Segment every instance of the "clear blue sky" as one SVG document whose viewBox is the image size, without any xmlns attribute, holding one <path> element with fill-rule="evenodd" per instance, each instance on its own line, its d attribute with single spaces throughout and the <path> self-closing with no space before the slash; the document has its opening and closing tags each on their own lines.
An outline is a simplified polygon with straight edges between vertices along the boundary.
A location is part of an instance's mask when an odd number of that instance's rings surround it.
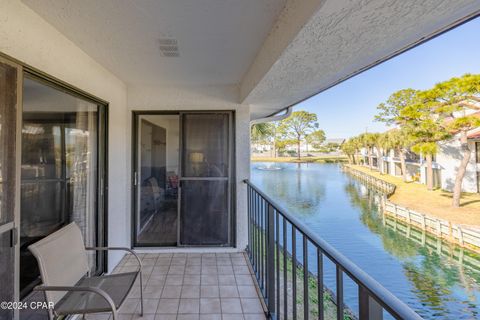
<svg viewBox="0 0 480 320">
<path fill-rule="evenodd" d="M 438 82 L 467 73 L 480 73 L 480 17 L 460 26 L 348 80 L 313 97 L 297 105 L 293 110 L 304 110 L 317 113 L 320 126 L 326 133 L 327 138 L 347 138 L 363 132 L 368 128 L 368 132 L 381 132 L 387 129 L 383 124 L 373 121 L 377 105 L 386 100 L 391 93 L 404 88 L 427 89 Z"/>
</svg>

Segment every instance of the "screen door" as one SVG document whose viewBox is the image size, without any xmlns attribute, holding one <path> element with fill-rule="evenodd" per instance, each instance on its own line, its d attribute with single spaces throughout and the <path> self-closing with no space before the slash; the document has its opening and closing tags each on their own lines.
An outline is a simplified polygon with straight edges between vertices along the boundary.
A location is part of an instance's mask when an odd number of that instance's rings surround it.
<svg viewBox="0 0 480 320">
<path fill-rule="evenodd" d="M 178 239 L 178 188 L 179 148 L 179 122 L 180 116 L 176 114 L 164 114 L 158 115 L 151 114 L 137 116 L 136 157 L 135 185 L 136 189 L 136 205 L 134 217 L 134 246 L 176 246 Z"/>
<path fill-rule="evenodd" d="M 190 246 L 229 245 L 231 239 L 230 216 L 230 208 L 231 196 L 230 187 L 232 154 L 231 150 L 232 126 L 231 112 L 218 112 L 212 113 L 207 112 L 203 113 L 181 113 L 181 153 L 179 223 L 179 245 Z"/>
</svg>

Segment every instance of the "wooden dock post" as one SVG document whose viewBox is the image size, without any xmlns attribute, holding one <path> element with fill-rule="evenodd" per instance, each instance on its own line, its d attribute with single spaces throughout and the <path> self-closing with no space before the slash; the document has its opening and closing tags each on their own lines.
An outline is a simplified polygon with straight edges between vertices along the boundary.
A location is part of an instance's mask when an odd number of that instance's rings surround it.
<svg viewBox="0 0 480 320">
<path fill-rule="evenodd" d="M 463 230 L 462 229 L 459 225 L 457 228 L 458 232 L 458 240 L 460 245 L 463 246 L 464 246 Z"/>
<path fill-rule="evenodd" d="M 441 221 L 439 220 L 437 220 L 437 234 L 440 238 L 442 236 L 441 225 Z"/>
<path fill-rule="evenodd" d="M 393 217 L 395 221 L 393 225 L 394 230 L 398 230 L 402 229 L 395 223 L 399 220 L 411 226 L 421 228 L 422 232 L 422 245 L 426 245 L 427 239 L 426 232 L 438 237 L 441 242 L 443 238 L 449 242 L 458 244 L 461 246 L 467 246 L 477 253 L 480 252 L 480 231 L 471 229 L 467 229 L 463 230 L 461 226 L 453 224 L 449 221 L 444 221 L 434 216 L 429 216 L 423 213 L 417 212 L 401 206 L 389 201 L 388 196 L 395 192 L 395 185 L 384 180 L 367 173 L 347 166 L 343 166 L 343 170 L 367 185 L 367 187 L 373 187 L 384 194 L 379 205 L 382 215 L 382 223 L 386 226 L 390 226 L 387 220 L 387 215 Z M 442 245 L 439 243 L 437 250 L 441 250 Z"/>
</svg>

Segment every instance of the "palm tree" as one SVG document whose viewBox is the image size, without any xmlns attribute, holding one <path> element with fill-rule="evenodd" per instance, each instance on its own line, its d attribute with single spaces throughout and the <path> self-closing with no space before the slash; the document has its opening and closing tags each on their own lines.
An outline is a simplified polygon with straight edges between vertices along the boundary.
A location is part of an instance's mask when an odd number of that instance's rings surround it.
<svg viewBox="0 0 480 320">
<path fill-rule="evenodd" d="M 376 144 L 377 152 L 379 159 L 379 170 L 380 174 L 384 174 L 384 166 L 385 164 L 383 160 L 384 152 L 386 152 L 388 156 L 388 152 L 391 148 L 388 134 L 386 132 L 379 134 L 379 135 L 376 141 L 377 142 Z"/>
<path fill-rule="evenodd" d="M 376 137 L 370 133 L 366 132 L 359 135 L 358 138 L 363 147 L 367 150 L 368 164 L 371 170 L 372 168 L 373 170 L 373 148 L 375 145 L 375 141 Z"/>
<path fill-rule="evenodd" d="M 355 154 L 354 152 L 353 160 L 355 164 L 358 164 L 359 162 L 356 156 L 359 154 L 362 147 L 362 143 L 359 138 L 358 136 L 350 139 L 352 145 L 355 149 Z"/>
<path fill-rule="evenodd" d="M 382 174 L 383 166 L 383 158 L 382 151 L 383 149 L 381 136 L 383 135 L 379 133 L 371 133 L 370 135 L 371 143 L 373 144 L 372 151 L 372 153 L 374 148 L 376 152 L 377 162 L 377 168 L 381 175 Z"/>
<path fill-rule="evenodd" d="M 271 140 L 273 140 L 274 130 L 273 125 L 270 123 L 259 123 L 251 126 L 251 139 L 252 143 L 259 144 L 271 143 Z"/>
<path fill-rule="evenodd" d="M 408 148 L 410 144 L 408 137 L 404 130 L 400 129 L 393 129 L 386 132 L 386 137 L 388 149 L 393 149 L 399 156 L 401 167 L 402 177 L 404 182 L 407 182 L 406 163 L 406 153 Z"/>
<path fill-rule="evenodd" d="M 356 143 L 353 138 L 350 138 L 341 145 L 340 148 L 344 154 L 348 157 L 348 160 L 350 164 L 356 164 L 355 159 L 355 154 L 357 150 Z"/>
<path fill-rule="evenodd" d="M 424 155 L 426 163 L 427 170 L 426 179 L 427 190 L 432 191 L 434 187 L 433 174 L 433 156 L 437 153 L 438 147 L 436 142 L 419 142 L 412 146 L 412 150 L 417 153 Z"/>
<path fill-rule="evenodd" d="M 264 140 L 271 136 L 272 132 L 272 125 L 269 123 L 264 122 L 266 123 L 261 123 L 255 124 L 251 126 L 251 140 L 256 142 Z"/>
</svg>

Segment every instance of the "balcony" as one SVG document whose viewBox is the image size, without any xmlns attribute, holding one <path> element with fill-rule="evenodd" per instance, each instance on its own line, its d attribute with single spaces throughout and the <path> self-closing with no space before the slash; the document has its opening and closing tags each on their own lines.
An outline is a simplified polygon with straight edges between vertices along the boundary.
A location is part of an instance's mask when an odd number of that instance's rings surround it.
<svg viewBox="0 0 480 320">
<path fill-rule="evenodd" d="M 405 319 L 422 319 L 419 315 L 320 237 L 312 232 L 300 221 L 277 204 L 247 179 L 248 191 L 249 244 L 247 252 L 267 308 L 267 315 L 274 319 L 361 319 L 373 319 L 377 320 L 386 318 Z M 346 305 L 344 295 L 347 278 L 357 288 L 357 297 L 354 305 Z M 325 282 L 326 265 L 334 265 L 335 279 L 335 288 L 328 288 Z"/>
<path fill-rule="evenodd" d="M 252 319 L 265 319 L 265 315 L 251 271 L 250 267 L 243 253 L 163 253 L 159 254 L 147 253 L 141 255 L 144 273 L 144 319 Z M 139 311 L 140 291 L 134 289 L 119 311 L 122 319 L 137 319 Z M 114 272 L 128 272 L 136 268 L 136 259 L 127 254 L 118 265 Z M 108 319 L 110 314 L 91 316 L 91 319 Z"/>
<path fill-rule="evenodd" d="M 356 307 L 343 302 L 342 279 L 349 276 L 359 287 L 360 318 L 376 318 L 382 308 L 398 317 L 414 316 L 400 302 L 253 186 L 242 181 L 249 178 L 250 127 L 253 120 L 266 121 L 295 104 L 480 14 L 480 3 L 473 1 L 445 1 L 441 7 L 434 1 L 389 2 L 260 0 L 250 1 L 113 1 L 39 1 L 0 1 L 0 149 L 0 182 L 2 190 L 0 218 L 0 272 L 0 294 L 3 300 L 20 301 L 30 294 L 33 287 L 41 283 L 36 265 L 26 247 L 74 220 L 81 228 L 86 245 L 127 247 L 143 252 L 148 300 L 146 319 L 201 318 L 245 319 L 264 318 L 252 286 L 258 282 L 259 298 L 265 301 L 266 315 L 276 319 L 309 318 L 342 318 Z M 315 308 L 315 293 L 301 288 L 306 283 L 322 284 L 321 262 L 331 260 L 337 268 L 338 286 L 318 291 L 317 297 L 330 295 L 329 309 L 322 313 L 323 304 Z M 116 252 L 89 256 L 89 271 L 98 274 L 130 268 L 130 259 Z M 133 292 L 122 318 L 134 319 L 136 296 Z M 18 312 L 0 310 L 0 319 L 21 319 Z M 285 258 L 294 268 L 294 274 L 282 267 Z M 298 297 L 304 297 L 304 303 L 296 304 Z M 254 282 L 246 270 L 253 270 Z"/>
<path fill-rule="evenodd" d="M 248 246 L 246 252 L 209 252 L 205 248 L 189 252 L 136 253 L 142 264 L 143 288 L 143 316 L 140 316 L 141 293 L 138 280 L 118 311 L 119 319 L 251 319 L 371 319 L 378 320 L 391 317 L 397 319 L 421 319 L 416 313 L 348 259 L 313 232 L 300 221 L 277 204 L 261 190 L 246 179 L 248 210 Z M 137 258 L 131 254 L 126 254 L 114 269 L 111 274 L 138 271 Z M 345 285 L 347 279 L 355 284 L 358 293 L 356 302 L 352 305 L 346 304 Z M 335 288 L 329 288 L 325 282 L 327 265 L 333 265 L 335 272 Z M 109 313 L 88 314 L 86 319 L 106 320 L 114 317 Z M 48 319 L 47 314 L 35 313 L 24 314 L 23 319 Z"/>
</svg>

